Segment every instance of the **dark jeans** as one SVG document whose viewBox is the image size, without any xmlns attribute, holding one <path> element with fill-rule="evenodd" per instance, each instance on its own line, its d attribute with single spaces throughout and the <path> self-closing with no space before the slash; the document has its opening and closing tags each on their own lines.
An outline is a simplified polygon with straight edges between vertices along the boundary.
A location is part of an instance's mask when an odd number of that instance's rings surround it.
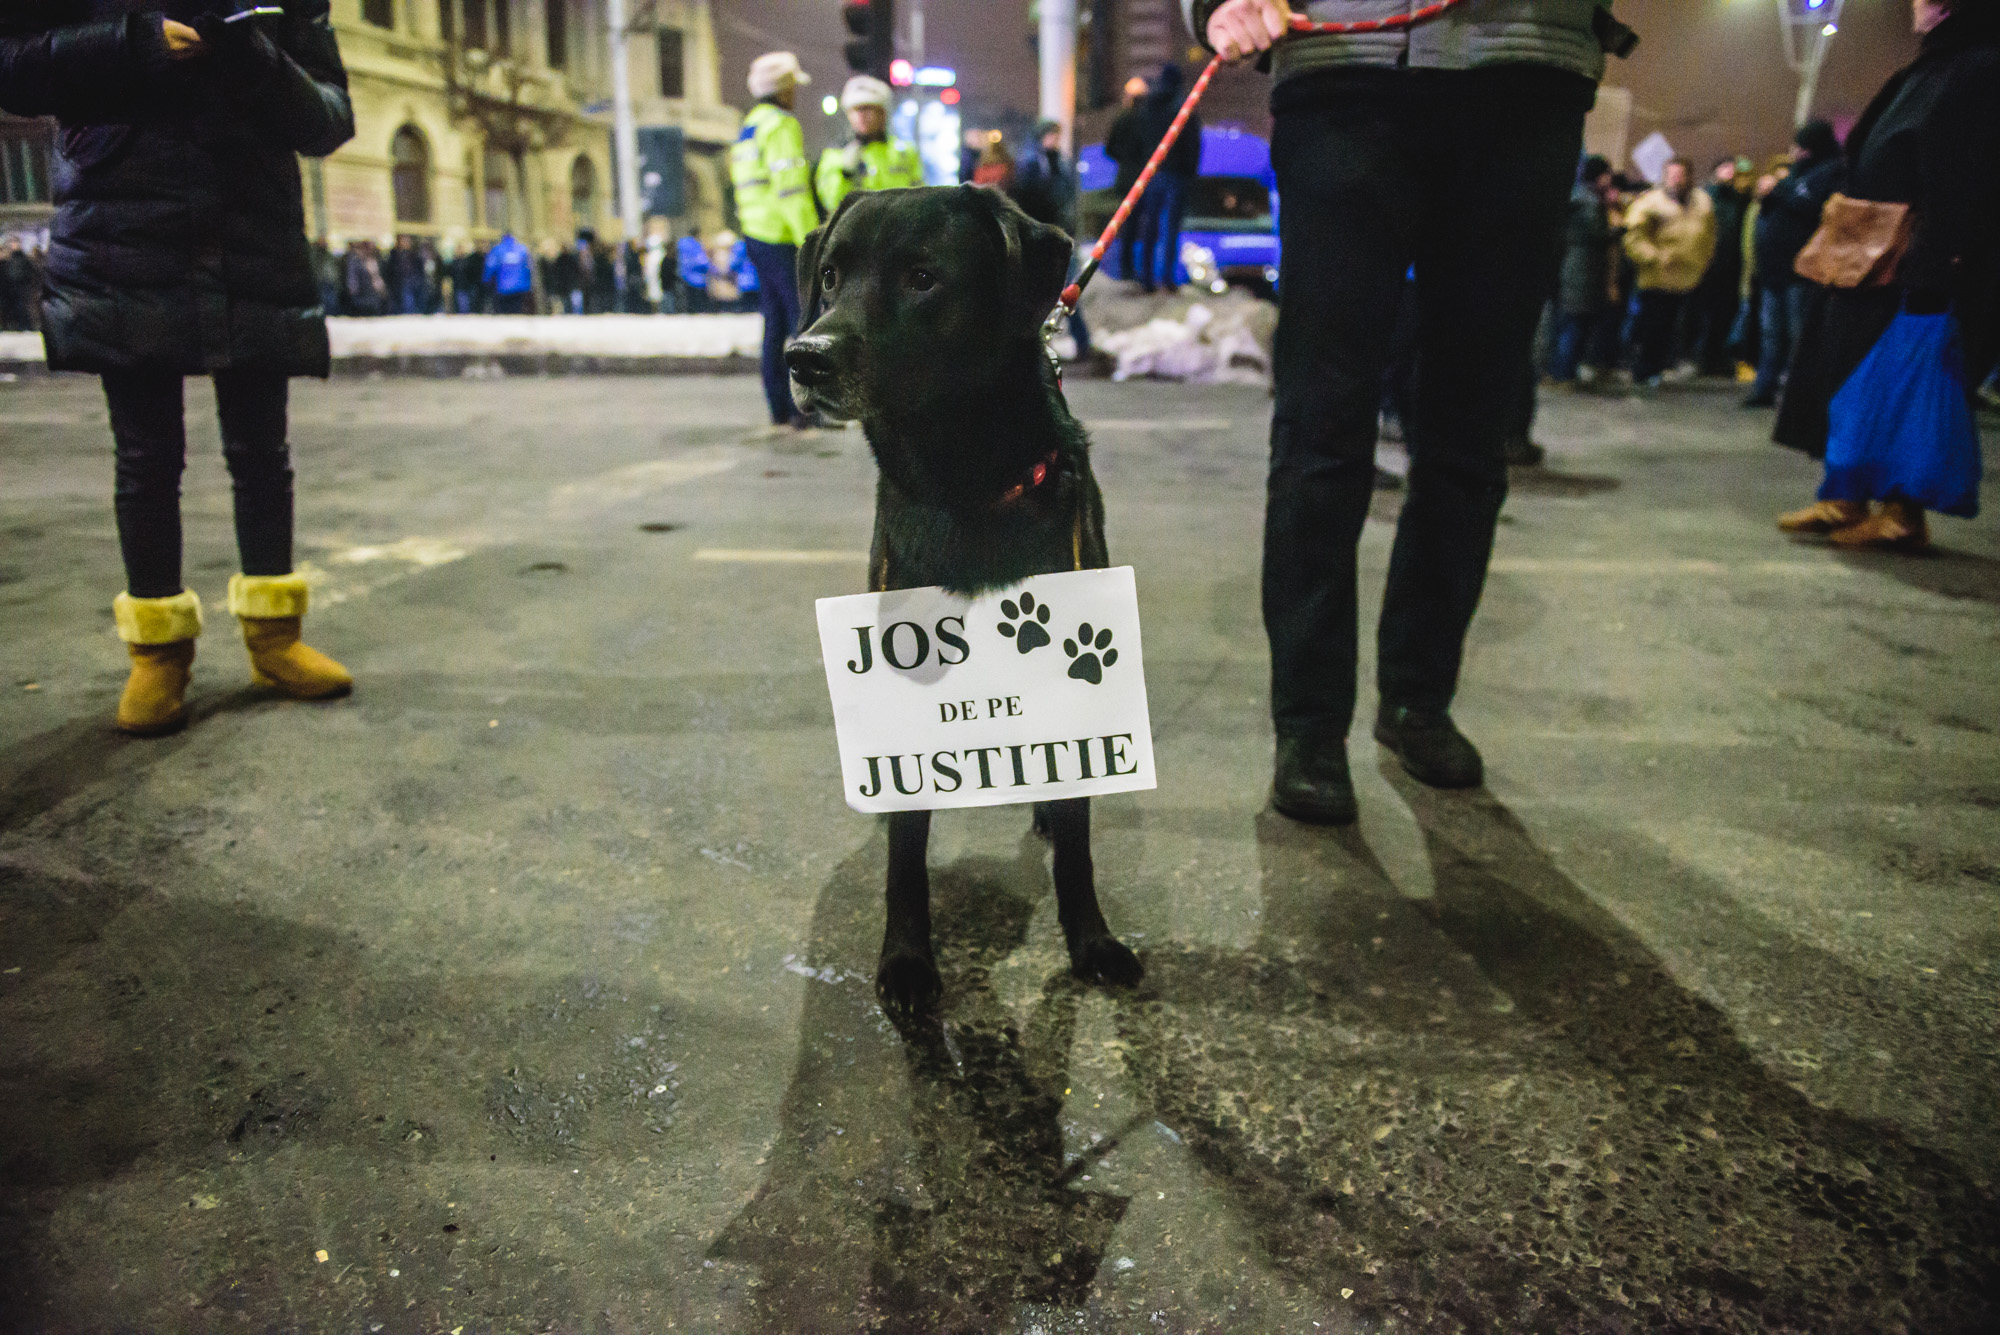
<svg viewBox="0 0 2000 1335">
<path fill-rule="evenodd" d="M 758 276 L 759 307 L 764 323 L 761 369 L 764 389 L 773 424 L 785 424 L 799 414 L 791 396 L 789 374 L 782 357 L 787 341 L 797 330 L 801 315 L 796 245 L 776 244 L 745 238 L 746 252 Z"/>
<path fill-rule="evenodd" d="M 1804 282 L 1787 282 L 1760 288 L 1760 344 L 1757 376 L 1752 392 L 1753 397 L 1768 399 L 1776 396 L 1784 381 L 1803 334 L 1808 309 L 1814 289 Z"/>
<path fill-rule="evenodd" d="M 1146 285 L 1174 286 L 1177 280 L 1179 241 L 1189 184 L 1185 179 L 1161 171 L 1149 184 L 1130 221 L 1137 234 L 1139 269 L 1135 276 Z"/>
<path fill-rule="evenodd" d="M 1688 300 L 1688 294 L 1658 290 L 1641 289 L 1638 294 L 1638 310 L 1632 333 L 1634 348 L 1633 377 L 1640 381 L 1650 380 L 1673 366 L 1676 360 L 1679 323 Z"/>
<path fill-rule="evenodd" d="M 1550 377 L 1559 382 L 1575 381 L 1580 367 L 1587 364 L 1600 371 L 1606 364 L 1601 355 L 1601 328 L 1606 321 L 1608 308 L 1595 311 L 1558 314 L 1554 350 L 1550 366 Z"/>
<path fill-rule="evenodd" d="M 1515 417 L 1539 311 L 1553 289 L 1586 103 L 1567 85 L 1506 86 L 1474 75 L 1356 73 L 1318 77 L 1323 96 L 1277 110 L 1274 158 L 1283 201 L 1281 299 L 1263 573 L 1263 610 L 1272 651 L 1274 720 L 1279 735 L 1343 739 L 1354 714 L 1357 650 L 1357 543 L 1372 496 L 1377 410 L 1400 286 L 1414 261 L 1419 319 L 1419 373 L 1408 437 L 1412 459 L 1378 631 L 1378 688 L 1384 704 L 1444 708 L 1455 693 L 1467 627 L 1479 601 L 1506 482 L 1503 427 Z"/>
<path fill-rule="evenodd" d="M 116 451 L 115 511 L 129 594 L 138 598 L 170 597 L 183 590 L 180 485 L 186 454 L 183 378 L 174 372 L 119 371 L 102 375 Z M 281 576 L 292 572 L 293 478 L 286 437 L 288 381 L 281 373 L 228 369 L 213 376 L 225 459 L 233 481 L 235 525 L 242 571 L 250 575 Z"/>
</svg>

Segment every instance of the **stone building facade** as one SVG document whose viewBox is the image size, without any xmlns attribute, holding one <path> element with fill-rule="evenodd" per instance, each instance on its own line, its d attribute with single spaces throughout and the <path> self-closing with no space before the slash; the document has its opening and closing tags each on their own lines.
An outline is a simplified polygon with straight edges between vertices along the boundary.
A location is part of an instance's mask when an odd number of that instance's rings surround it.
<svg viewBox="0 0 2000 1335">
<path fill-rule="evenodd" d="M 509 230 L 528 243 L 567 239 L 583 228 L 619 236 L 611 132 L 609 33 L 604 0 L 332 0 L 333 19 L 350 79 L 357 136 L 323 162 L 307 162 L 305 180 L 308 231 L 334 243 L 402 234 L 487 242 Z M 672 126 L 682 131 L 685 211 L 675 227 L 711 231 L 721 226 L 726 208 L 720 167 L 739 115 L 721 101 L 708 0 L 629 0 L 627 54 L 639 125 Z"/>
</svg>

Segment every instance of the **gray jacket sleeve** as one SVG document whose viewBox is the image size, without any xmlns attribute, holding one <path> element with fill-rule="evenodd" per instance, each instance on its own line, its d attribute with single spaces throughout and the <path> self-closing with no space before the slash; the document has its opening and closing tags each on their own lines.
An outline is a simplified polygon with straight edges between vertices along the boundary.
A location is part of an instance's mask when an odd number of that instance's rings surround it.
<svg viewBox="0 0 2000 1335">
<path fill-rule="evenodd" d="M 1596 80 L 1602 77 L 1606 57 L 1595 27 L 1596 10 L 1609 7 L 1611 0 L 1480 0 L 1417 27 L 1361 34 L 1292 37 L 1280 42 L 1273 55 L 1273 72 L 1279 82 L 1294 75 L 1345 66 L 1465 69 L 1498 64 L 1545 64 Z M 1297 7 L 1316 21 L 1361 21 L 1405 15 L 1424 7 L 1432 0 L 1313 0 Z M 1181 0 L 1183 16 L 1195 37 L 1207 47 L 1207 21 L 1223 0 Z"/>
</svg>

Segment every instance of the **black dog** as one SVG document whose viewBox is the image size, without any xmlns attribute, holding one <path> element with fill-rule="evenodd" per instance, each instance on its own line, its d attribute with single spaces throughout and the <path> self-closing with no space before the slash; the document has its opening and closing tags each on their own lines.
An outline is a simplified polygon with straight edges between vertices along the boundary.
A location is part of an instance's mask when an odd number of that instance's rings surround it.
<svg viewBox="0 0 2000 1335">
<path fill-rule="evenodd" d="M 1108 566 L 1101 497 L 1089 464 L 1087 435 L 1068 411 L 1040 335 L 1066 279 L 1072 241 L 1060 230 L 1036 223 L 1004 196 L 990 189 L 966 186 L 851 194 L 801 250 L 802 329 L 785 356 L 803 409 L 861 421 L 880 469 L 870 574 L 873 592 L 936 585 L 964 595 L 990 591 L 1039 574 Z M 942 993 L 931 944 L 927 849 L 930 812 L 891 814 L 886 929 L 876 986 L 886 1006 L 905 1011 L 927 1009 Z M 1059 915 L 1076 977 L 1130 985 L 1144 972 L 1138 958 L 1112 935 L 1096 901 L 1087 798 L 1037 804 L 1034 828 L 1051 839 Z"/>
</svg>

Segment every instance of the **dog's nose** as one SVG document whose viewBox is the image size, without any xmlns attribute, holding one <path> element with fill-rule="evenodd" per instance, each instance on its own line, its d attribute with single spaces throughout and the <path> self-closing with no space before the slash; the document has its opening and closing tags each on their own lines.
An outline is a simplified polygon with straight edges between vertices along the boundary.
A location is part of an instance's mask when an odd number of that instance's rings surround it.
<svg viewBox="0 0 2000 1335">
<path fill-rule="evenodd" d="M 832 382 L 837 377 L 837 368 L 831 353 L 831 339 L 810 336 L 794 340 L 784 354 L 786 364 L 791 376 L 800 384 L 808 388 L 821 388 Z"/>
</svg>

